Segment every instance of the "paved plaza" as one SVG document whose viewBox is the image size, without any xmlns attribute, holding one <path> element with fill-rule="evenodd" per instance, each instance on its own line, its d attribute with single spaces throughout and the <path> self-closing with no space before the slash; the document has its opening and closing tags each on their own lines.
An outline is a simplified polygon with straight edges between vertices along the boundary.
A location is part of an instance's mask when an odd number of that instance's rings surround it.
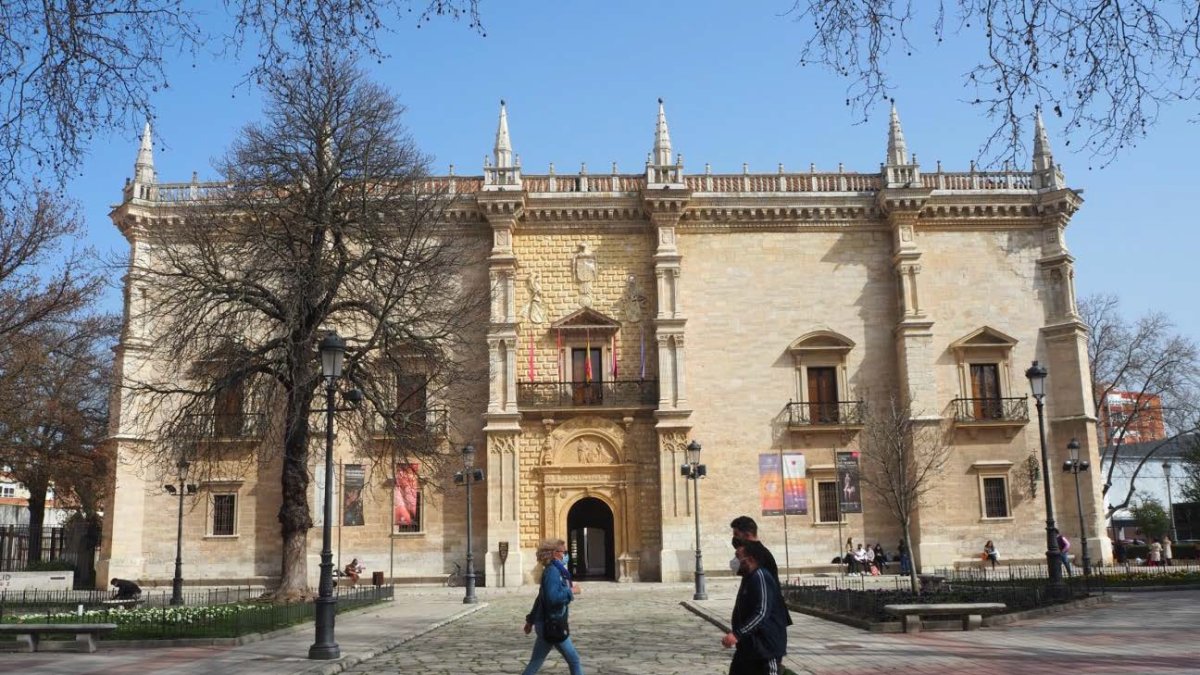
<svg viewBox="0 0 1200 675">
<path fill-rule="evenodd" d="M 304 658 L 312 638 L 312 625 L 242 647 L 184 647 L 145 649 L 102 649 L 95 654 L 0 654 L 0 672 L 106 675 L 162 673 L 168 675 L 323 673 L 442 675 L 465 673 L 502 675 L 520 673 L 534 641 L 520 632 L 535 589 L 480 589 L 483 606 L 463 607 L 460 589 L 401 589 L 391 604 L 338 617 L 338 639 L 345 657 L 341 662 L 312 662 Z M 1113 603 L 971 632 L 927 632 L 913 636 L 871 633 L 795 613 L 789 636 L 788 666 L 799 673 L 1020 673 L 1200 673 L 1200 591 L 1114 594 Z M 721 630 L 683 604 L 691 601 L 689 584 L 586 584 L 572 611 L 572 629 L 588 675 L 725 673 L 731 653 L 720 647 Z M 710 600 L 691 604 L 718 620 L 728 616 L 736 587 L 732 580 L 712 580 L 709 586 Z M 562 658 L 553 652 L 542 672 L 555 675 L 568 672 Z"/>
</svg>

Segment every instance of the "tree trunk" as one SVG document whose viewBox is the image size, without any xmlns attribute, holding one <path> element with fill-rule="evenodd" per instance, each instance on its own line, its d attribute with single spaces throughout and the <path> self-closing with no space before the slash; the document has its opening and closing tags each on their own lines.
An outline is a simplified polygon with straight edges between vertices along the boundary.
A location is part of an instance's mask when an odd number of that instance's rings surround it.
<svg viewBox="0 0 1200 675">
<path fill-rule="evenodd" d="M 281 478 L 282 498 L 278 518 L 281 525 L 282 550 L 280 583 L 274 594 L 277 603 L 312 597 L 307 574 L 307 535 L 313 524 L 308 499 L 309 475 L 308 471 L 309 409 L 312 399 L 312 392 L 289 387 L 286 396 L 284 460 Z M 326 492 L 333 487 L 326 485 Z"/>
<path fill-rule="evenodd" d="M 48 489 L 46 482 L 36 480 L 24 485 L 29 492 L 28 506 L 29 514 L 28 559 L 30 563 L 41 561 L 42 551 L 42 539 L 45 511 L 45 500 Z"/>
<path fill-rule="evenodd" d="M 915 552 L 912 544 L 910 532 L 910 524 L 907 519 L 902 523 L 904 543 L 909 557 L 909 576 L 911 589 L 914 594 L 920 595 L 920 586 L 916 571 L 916 561 Z"/>
</svg>

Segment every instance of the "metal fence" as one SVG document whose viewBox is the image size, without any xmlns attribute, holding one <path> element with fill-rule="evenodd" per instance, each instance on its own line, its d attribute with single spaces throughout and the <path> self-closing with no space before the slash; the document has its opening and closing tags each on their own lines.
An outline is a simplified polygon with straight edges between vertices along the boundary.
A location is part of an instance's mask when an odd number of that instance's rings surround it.
<svg viewBox="0 0 1200 675">
<path fill-rule="evenodd" d="M 31 545 L 31 528 L 27 525 L 0 526 L 0 571 L 20 571 L 28 569 Z M 75 565 L 77 553 L 74 547 L 68 546 L 68 530 L 62 527 L 42 527 L 41 531 L 40 546 L 40 560 L 44 562 L 59 561 Z"/>
<path fill-rule="evenodd" d="M 102 604 L 111 597 L 107 593 L 70 591 L 56 592 L 34 591 L 0 594 L 0 622 L 9 623 L 31 622 L 46 623 L 116 623 L 118 628 L 103 639 L 227 638 L 275 630 L 311 620 L 316 609 L 313 601 L 277 604 L 247 600 L 245 587 L 185 593 L 185 606 L 169 606 L 170 592 L 143 595 L 146 602 L 131 609 Z M 335 590 L 338 612 L 348 611 L 393 598 L 394 587 L 387 585 Z"/>
</svg>

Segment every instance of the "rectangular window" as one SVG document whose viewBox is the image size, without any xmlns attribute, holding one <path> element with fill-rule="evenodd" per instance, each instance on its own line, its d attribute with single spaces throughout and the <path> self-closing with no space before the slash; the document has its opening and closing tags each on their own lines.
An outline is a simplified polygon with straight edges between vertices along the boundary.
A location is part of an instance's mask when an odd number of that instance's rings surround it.
<svg viewBox="0 0 1200 675">
<path fill-rule="evenodd" d="M 573 400 L 573 405 L 599 405 L 603 403 L 602 389 L 603 369 L 602 349 L 597 347 L 589 348 L 572 348 L 571 353 Z"/>
<path fill-rule="evenodd" d="M 810 421 L 815 424 L 836 424 L 839 420 L 837 376 L 836 367 L 808 367 L 807 374 L 808 394 Z"/>
<path fill-rule="evenodd" d="M 838 519 L 838 499 L 839 495 L 838 488 L 836 481 L 817 481 L 817 487 L 818 499 L 817 522 L 822 523 L 836 523 Z"/>
<path fill-rule="evenodd" d="M 975 420 L 1001 419 L 1003 415 L 1003 409 L 1000 399 L 999 369 L 998 364 L 992 363 L 970 365 L 973 406 L 973 412 Z"/>
<path fill-rule="evenodd" d="M 216 536 L 231 536 L 236 534 L 236 494 L 215 494 L 212 498 L 212 524 L 211 535 Z"/>
<path fill-rule="evenodd" d="M 396 463 L 395 468 L 394 499 L 393 532 L 398 533 L 415 533 L 421 531 L 421 521 L 422 499 L 417 465 L 409 463 Z"/>
<path fill-rule="evenodd" d="M 1008 518 L 1009 514 L 1006 478 L 1002 476 L 986 477 L 982 479 L 984 498 L 984 518 Z"/>
<path fill-rule="evenodd" d="M 0 488 L 0 497 L 15 497 L 15 488 L 12 486 L 4 486 Z"/>
<path fill-rule="evenodd" d="M 238 438 L 244 435 L 244 414 L 245 392 L 244 383 L 240 381 L 223 387 L 218 390 L 215 396 L 213 409 L 214 415 L 214 430 L 216 438 Z"/>
</svg>

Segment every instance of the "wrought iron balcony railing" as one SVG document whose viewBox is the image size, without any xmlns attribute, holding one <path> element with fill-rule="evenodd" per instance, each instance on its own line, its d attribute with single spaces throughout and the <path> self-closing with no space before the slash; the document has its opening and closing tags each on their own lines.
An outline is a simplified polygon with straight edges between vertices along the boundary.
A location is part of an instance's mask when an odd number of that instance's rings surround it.
<svg viewBox="0 0 1200 675">
<path fill-rule="evenodd" d="M 375 436 L 445 436 L 448 424 L 448 412 L 446 408 L 427 408 L 408 411 L 396 411 L 391 417 L 392 423 L 389 428 L 388 421 L 385 416 L 377 412 L 370 413 L 367 417 L 368 430 Z"/>
<path fill-rule="evenodd" d="M 788 403 L 788 424 L 792 427 L 836 426 L 861 426 L 863 422 L 865 403 L 861 400 L 846 401 L 809 402 L 805 401 Z"/>
<path fill-rule="evenodd" d="M 534 382 L 518 383 L 517 401 L 519 407 L 536 409 L 545 408 L 562 408 L 596 406 L 619 407 L 634 407 L 657 406 L 659 399 L 658 380 L 623 380 L 600 382 Z"/>
<path fill-rule="evenodd" d="M 238 414 L 193 414 L 188 416 L 189 432 L 193 438 L 209 440 L 223 440 L 254 439 L 261 438 L 266 425 L 266 417 L 261 413 L 242 413 Z"/>
<path fill-rule="evenodd" d="M 1029 420 L 1028 400 L 1026 396 L 1017 398 L 957 398 L 952 401 L 954 412 L 954 418 L 957 423 L 1023 423 Z"/>
</svg>

